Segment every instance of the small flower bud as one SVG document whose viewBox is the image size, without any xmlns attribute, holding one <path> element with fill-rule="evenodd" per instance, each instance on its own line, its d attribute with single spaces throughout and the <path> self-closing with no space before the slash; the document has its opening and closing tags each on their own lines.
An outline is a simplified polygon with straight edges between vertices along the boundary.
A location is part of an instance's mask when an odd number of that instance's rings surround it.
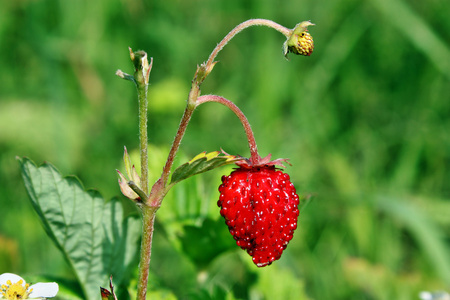
<svg viewBox="0 0 450 300">
<path fill-rule="evenodd" d="M 203 63 L 199 66 L 197 66 L 197 70 L 195 74 L 194 79 L 199 85 L 203 82 L 212 70 L 217 62 L 217 61 L 209 65 L 207 63 Z"/>
<path fill-rule="evenodd" d="M 288 46 L 288 51 L 297 54 L 308 56 L 313 52 L 314 47 L 314 43 L 311 35 L 307 32 L 302 32 L 302 33 L 298 35 L 297 41 L 296 45 Z"/>
<path fill-rule="evenodd" d="M 135 82 L 143 84 L 148 85 L 149 81 L 150 74 L 152 67 L 153 62 L 153 58 L 151 56 L 149 64 L 147 53 L 144 51 L 140 50 L 133 52 L 131 48 L 132 47 L 129 47 L 130 57 L 135 67 Z"/>
<path fill-rule="evenodd" d="M 306 31 L 308 26 L 316 25 L 308 21 L 303 21 L 295 26 L 290 37 L 286 41 L 283 46 L 284 55 L 287 59 L 287 54 L 290 52 L 301 55 L 310 56 L 314 48 L 314 44 L 312 36 Z"/>
<path fill-rule="evenodd" d="M 136 203 L 140 203 L 147 199 L 147 195 L 142 191 L 141 186 L 141 180 L 135 168 L 131 163 L 131 158 L 127 151 L 126 147 L 124 147 L 124 156 L 123 156 L 126 172 L 128 176 L 128 180 L 120 171 L 117 170 L 119 177 L 119 186 L 123 195 L 128 198 L 136 202 Z"/>
</svg>

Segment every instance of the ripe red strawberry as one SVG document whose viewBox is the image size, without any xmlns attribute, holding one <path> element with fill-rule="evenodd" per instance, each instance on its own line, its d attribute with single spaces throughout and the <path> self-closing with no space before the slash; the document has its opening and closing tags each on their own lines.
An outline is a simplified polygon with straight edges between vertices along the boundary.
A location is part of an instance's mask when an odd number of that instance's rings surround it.
<svg viewBox="0 0 450 300">
<path fill-rule="evenodd" d="M 283 251 L 293 236 L 293 232 L 297 227 L 299 198 L 291 181 L 289 175 L 275 168 L 274 164 L 281 164 L 276 161 L 269 164 L 254 166 L 240 162 L 239 167 L 228 176 L 222 176 L 222 183 L 219 188 L 220 196 L 217 206 L 221 207 L 220 213 L 225 219 L 227 225 L 238 246 L 247 251 L 253 257 L 253 261 L 259 268 L 268 265 L 280 258 Z"/>
</svg>

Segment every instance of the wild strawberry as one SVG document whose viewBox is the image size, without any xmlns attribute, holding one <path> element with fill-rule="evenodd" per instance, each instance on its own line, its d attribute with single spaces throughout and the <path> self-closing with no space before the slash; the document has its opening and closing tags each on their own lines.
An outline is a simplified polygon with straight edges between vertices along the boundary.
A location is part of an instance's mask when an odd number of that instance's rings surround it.
<svg viewBox="0 0 450 300">
<path fill-rule="evenodd" d="M 283 51 L 286 58 L 288 53 L 291 52 L 297 54 L 306 56 L 310 56 L 314 49 L 314 42 L 312 37 L 307 31 L 307 27 L 315 25 L 309 21 L 305 21 L 296 25 L 294 29 L 292 30 L 291 34 L 283 45 Z"/>
<path fill-rule="evenodd" d="M 284 173 L 273 165 L 280 164 L 280 159 L 269 163 L 254 165 L 246 163 L 238 163 L 239 167 L 228 176 L 222 176 L 222 183 L 219 188 L 220 196 L 217 204 L 221 208 L 220 213 L 225 219 L 227 225 L 238 246 L 247 251 L 253 257 L 253 261 L 259 268 L 268 265 L 280 258 L 283 251 L 293 236 L 293 232 L 297 227 L 299 198 L 288 174 Z"/>
<path fill-rule="evenodd" d="M 298 35 L 297 36 L 296 43 L 288 48 L 288 51 L 297 54 L 306 56 L 310 56 L 314 49 L 314 44 L 312 36 L 307 32 L 303 32 Z"/>
</svg>

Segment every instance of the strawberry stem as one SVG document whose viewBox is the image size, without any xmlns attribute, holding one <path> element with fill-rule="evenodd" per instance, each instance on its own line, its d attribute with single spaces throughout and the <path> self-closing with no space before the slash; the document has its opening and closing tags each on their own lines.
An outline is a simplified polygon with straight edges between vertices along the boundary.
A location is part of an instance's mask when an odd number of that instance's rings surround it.
<svg viewBox="0 0 450 300">
<path fill-rule="evenodd" d="M 245 21 L 238 25 L 225 36 L 222 40 L 215 48 L 208 59 L 206 65 L 208 66 L 212 65 L 216 56 L 233 37 L 240 32 L 245 29 L 252 26 L 264 26 L 272 28 L 280 32 L 288 38 L 292 35 L 292 30 L 285 27 L 277 23 L 270 20 L 264 19 L 251 19 L 246 21 Z"/>
<path fill-rule="evenodd" d="M 258 153 L 257 147 L 253 132 L 247 118 L 241 110 L 231 101 L 223 97 L 215 95 L 204 95 L 199 97 L 198 98 L 196 104 L 198 106 L 204 103 L 209 102 L 216 102 L 224 105 L 234 112 L 241 122 L 244 128 L 247 138 L 249 145 L 251 155 L 250 160 L 251 164 L 256 165 L 259 163 L 260 157 Z"/>
<path fill-rule="evenodd" d="M 149 270 L 151 256 L 151 252 L 152 240 L 154 229 L 154 224 L 156 213 L 157 208 L 149 207 L 151 206 L 143 205 L 142 210 L 143 228 L 141 246 L 141 252 L 139 264 L 139 275 L 137 295 L 136 299 L 141 300 L 146 300 Z"/>
<path fill-rule="evenodd" d="M 135 67 L 135 71 L 134 76 L 125 73 L 119 70 L 115 74 L 122 78 L 131 81 L 136 85 L 139 104 L 139 128 L 140 150 L 141 174 L 141 185 L 139 188 L 133 181 L 129 182 L 129 187 L 133 189 L 141 198 L 142 203 L 141 207 L 143 222 L 143 228 L 140 253 L 139 275 L 137 293 L 137 300 L 146 300 L 149 271 L 149 267 L 151 256 L 151 249 L 155 215 L 159 206 L 155 207 L 148 205 L 150 199 L 147 199 L 148 189 L 148 130 L 147 126 L 148 110 L 148 102 L 147 97 L 149 78 L 152 67 L 153 59 L 151 58 L 149 64 L 147 53 L 143 51 L 138 51 L 134 52 L 129 47 L 130 57 Z"/>
<path fill-rule="evenodd" d="M 171 168 L 173 164 L 176 154 L 177 153 L 188 124 L 191 118 L 197 104 L 195 104 L 200 93 L 200 83 L 193 79 L 191 90 L 189 94 L 187 104 L 177 132 L 171 148 L 161 176 L 161 180 L 165 188 L 168 181 Z"/>
<path fill-rule="evenodd" d="M 161 178 L 164 187 L 166 186 L 172 165 L 182 139 L 194 110 L 200 103 L 199 101 L 201 97 L 205 102 L 218 102 L 229 107 L 240 119 L 246 132 L 250 148 L 251 156 L 251 162 L 257 164 L 260 159 L 257 149 L 253 133 L 245 116 L 236 105 L 230 101 L 222 97 L 216 96 L 211 96 L 210 100 L 207 100 L 209 96 L 205 96 L 199 97 L 200 93 L 200 85 L 209 74 L 215 64 L 214 60 L 218 54 L 224 47 L 236 34 L 249 27 L 258 25 L 272 28 L 280 32 L 288 38 L 292 33 L 292 30 L 270 20 L 262 19 L 250 19 L 238 25 L 224 37 L 220 43 L 215 48 L 209 57 L 207 62 L 198 67 L 192 83 L 191 91 L 190 91 L 187 105 L 174 140 L 167 160 L 163 170 Z M 200 76 L 198 72 L 202 73 Z"/>
</svg>

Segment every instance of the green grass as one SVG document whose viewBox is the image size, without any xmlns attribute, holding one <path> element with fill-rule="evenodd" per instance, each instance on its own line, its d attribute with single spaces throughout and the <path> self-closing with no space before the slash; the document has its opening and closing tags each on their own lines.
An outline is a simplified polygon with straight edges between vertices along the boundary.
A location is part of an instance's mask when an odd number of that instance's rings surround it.
<svg viewBox="0 0 450 300">
<path fill-rule="evenodd" d="M 450 290 L 450 39 L 449 2 L 444 0 L 418 2 L 401 0 L 341 1 L 330 3 L 295 1 L 125 1 L 109 0 L 91 1 L 5 1 L 0 12 L 0 168 L 0 272 L 74 278 L 66 264 L 44 233 L 25 193 L 15 156 L 27 156 L 36 162 L 50 161 L 64 174 L 77 174 L 87 187 L 96 187 L 107 199 L 119 194 L 115 169 L 119 168 L 124 144 L 130 151 L 137 148 L 137 103 L 134 86 L 114 76 L 116 69 L 132 72 L 127 47 L 146 50 L 154 59 L 150 88 L 149 135 L 159 157 L 163 157 L 173 139 L 197 64 L 203 62 L 222 37 L 237 24 L 249 18 L 269 18 L 288 27 L 309 19 L 317 25 L 309 29 L 316 43 L 312 57 L 290 56 L 289 63 L 282 56 L 283 36 L 267 28 L 252 28 L 238 35 L 218 56 L 219 63 L 202 87 L 202 94 L 215 93 L 234 101 L 246 114 L 252 125 L 261 154 L 290 158 L 293 166 L 286 169 L 300 194 L 313 196 L 303 206 L 296 234 L 280 261 L 267 268 L 257 269 L 251 265 L 250 258 L 233 243 L 215 205 L 220 178 L 229 168 L 201 175 L 173 188 L 160 211 L 153 258 L 151 287 L 155 297 L 246 299 L 297 299 L 306 296 L 312 299 L 417 299 L 421 290 Z M 222 148 L 229 153 L 249 156 L 245 138 L 237 118 L 221 106 L 208 103 L 195 112 L 182 146 L 185 157 Z M 208 249 L 209 261 L 200 260 L 204 246 L 218 238 L 224 243 Z M 217 225 L 217 231 L 207 230 L 212 224 Z"/>
</svg>

